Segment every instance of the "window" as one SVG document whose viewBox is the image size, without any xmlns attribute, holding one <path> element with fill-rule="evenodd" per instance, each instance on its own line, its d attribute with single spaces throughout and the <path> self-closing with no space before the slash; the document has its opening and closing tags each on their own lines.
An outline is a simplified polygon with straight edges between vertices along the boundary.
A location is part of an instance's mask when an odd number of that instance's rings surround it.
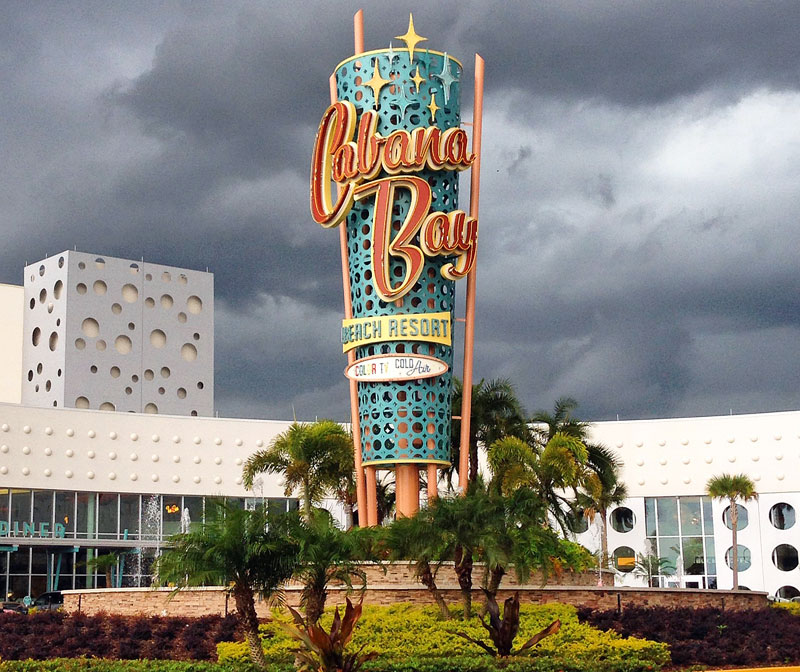
<svg viewBox="0 0 800 672">
<path fill-rule="evenodd" d="M 738 566 L 738 571 L 746 571 L 751 565 L 751 552 L 747 547 L 737 544 Z M 726 551 L 725 558 L 727 566 L 732 569 L 733 567 L 733 554 L 732 556 L 733 548 L 731 547 Z"/>
<path fill-rule="evenodd" d="M 737 530 L 740 531 L 746 528 L 749 523 L 747 509 L 742 505 L 736 504 L 738 518 L 737 523 Z M 723 522 L 729 530 L 733 530 L 731 518 L 731 507 L 727 506 L 723 512 Z"/>
<path fill-rule="evenodd" d="M 140 518 L 139 505 L 140 496 L 137 494 L 120 494 L 120 520 L 119 527 L 121 539 L 139 539 Z"/>
<path fill-rule="evenodd" d="M 791 571 L 798 567 L 798 552 L 796 548 L 788 544 L 780 544 L 772 551 L 772 562 L 780 571 Z"/>
<path fill-rule="evenodd" d="M 613 554 L 614 564 L 617 570 L 621 572 L 631 572 L 635 567 L 635 553 L 633 549 L 627 546 L 621 546 L 614 550 Z"/>
<path fill-rule="evenodd" d="M 790 585 L 780 587 L 776 593 L 777 597 L 785 599 L 792 599 L 800 596 L 800 591 L 797 587 Z"/>
<path fill-rule="evenodd" d="M 635 518 L 632 510 L 626 507 L 617 507 L 611 514 L 611 523 L 614 530 L 621 533 L 626 533 L 631 531 L 635 524 Z"/>
<path fill-rule="evenodd" d="M 589 526 L 589 522 L 583 511 L 572 511 L 567 514 L 567 525 L 571 532 L 578 534 L 588 531 Z"/>
<path fill-rule="evenodd" d="M 771 507 L 769 514 L 769 519 L 773 526 L 780 530 L 790 529 L 795 523 L 795 512 L 793 507 L 787 503 L 778 503 Z"/>
</svg>

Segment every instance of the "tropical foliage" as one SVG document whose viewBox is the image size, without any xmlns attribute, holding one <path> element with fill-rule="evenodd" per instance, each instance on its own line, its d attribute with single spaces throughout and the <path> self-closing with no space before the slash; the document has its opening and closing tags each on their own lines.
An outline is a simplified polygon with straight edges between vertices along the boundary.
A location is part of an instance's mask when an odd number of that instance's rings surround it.
<svg viewBox="0 0 800 672">
<path fill-rule="evenodd" d="M 733 575 L 733 589 L 738 590 L 738 542 L 737 538 L 738 530 L 738 510 L 737 501 L 747 502 L 758 498 L 754 482 L 745 474 L 732 475 L 727 473 L 710 478 L 706 485 L 706 493 L 713 498 L 718 499 L 728 500 L 730 508 L 730 526 L 732 530 L 732 540 L 731 563 Z"/>
<path fill-rule="evenodd" d="M 242 623 L 252 662 L 261 667 L 266 666 L 258 635 L 258 619 L 255 608 L 254 592 L 267 600 L 276 595 L 295 570 L 299 547 L 289 536 L 286 517 L 270 516 L 264 508 L 251 511 L 221 504 L 196 531 L 171 536 L 166 550 L 157 560 L 157 580 L 163 585 L 173 585 L 176 591 L 193 586 L 214 585 L 229 585 Z"/>
<path fill-rule="evenodd" d="M 311 424 L 294 422 L 286 431 L 276 436 L 268 447 L 251 455 L 245 463 L 243 470 L 243 478 L 246 488 L 252 488 L 256 476 L 263 472 L 283 475 L 286 497 L 298 490 L 301 494 L 304 516 L 310 519 L 313 506 L 319 503 L 327 494 L 336 493 L 340 498 L 352 502 L 354 463 L 352 437 L 342 426 L 332 420 L 322 420 Z"/>
</svg>

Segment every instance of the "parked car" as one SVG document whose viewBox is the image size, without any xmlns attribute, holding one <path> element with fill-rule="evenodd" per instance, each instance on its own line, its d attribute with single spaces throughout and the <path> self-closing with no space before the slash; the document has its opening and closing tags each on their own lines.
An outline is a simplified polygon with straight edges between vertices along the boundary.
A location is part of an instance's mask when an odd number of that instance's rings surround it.
<svg viewBox="0 0 800 672">
<path fill-rule="evenodd" d="M 57 610 L 63 606 L 63 594 L 59 591 L 44 592 L 34 600 L 33 605 L 37 610 Z"/>
<path fill-rule="evenodd" d="M 9 601 L 4 601 L 0 603 L 0 612 L 5 613 L 13 613 L 26 614 L 28 610 L 23 604 L 19 602 Z"/>
</svg>

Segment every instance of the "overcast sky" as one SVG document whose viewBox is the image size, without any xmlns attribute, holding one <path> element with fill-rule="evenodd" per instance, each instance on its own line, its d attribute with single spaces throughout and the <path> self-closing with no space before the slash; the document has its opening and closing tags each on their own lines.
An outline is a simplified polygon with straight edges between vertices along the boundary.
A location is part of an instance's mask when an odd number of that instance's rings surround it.
<svg viewBox="0 0 800 672">
<path fill-rule="evenodd" d="M 384 48 L 407 28 L 409 10 L 426 45 L 462 59 L 470 81 L 475 51 L 487 60 L 478 274 L 476 378 L 509 377 L 529 411 L 548 407 L 562 394 L 577 397 L 583 418 L 600 420 L 800 409 L 800 2 L 487 1 L 369 3 L 366 8 L 366 49 Z M 343 311 L 337 235 L 313 223 L 308 208 L 308 176 L 314 132 L 328 101 L 328 77 L 337 63 L 351 54 L 353 2 L 203 2 L 20 2 L 4 0 L 0 25 L 0 282 L 22 284 L 22 264 L 67 248 L 213 271 L 216 279 L 216 404 L 221 415 L 289 419 L 294 405 L 298 418 L 350 418 L 338 327 Z M 461 108 L 471 118 L 472 90 L 467 85 Z"/>
</svg>

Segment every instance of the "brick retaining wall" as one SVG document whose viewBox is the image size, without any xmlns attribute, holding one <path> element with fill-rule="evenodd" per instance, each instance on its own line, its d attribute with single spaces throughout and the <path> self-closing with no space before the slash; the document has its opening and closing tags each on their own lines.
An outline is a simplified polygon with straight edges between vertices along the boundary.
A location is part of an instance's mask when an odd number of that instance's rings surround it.
<svg viewBox="0 0 800 672">
<path fill-rule="evenodd" d="M 602 609 L 623 609 L 629 606 L 665 606 L 716 607 L 726 609 L 744 609 L 759 608 L 767 605 L 766 592 L 683 589 L 640 588 L 598 586 L 598 574 L 594 572 L 582 574 L 565 573 L 560 578 L 559 585 L 530 584 L 518 587 L 513 576 L 506 577 L 498 597 L 503 600 L 519 588 L 522 603 L 542 604 L 555 602 Z M 125 615 L 142 614 L 146 615 L 197 616 L 212 614 L 224 614 L 235 611 L 235 604 L 222 587 L 210 587 L 185 590 L 173 595 L 170 588 L 130 588 L 64 591 L 64 610 L 93 614 L 101 611 Z M 430 593 L 414 579 L 413 567 L 406 564 L 394 563 L 387 567 L 386 575 L 376 566 L 364 567 L 368 577 L 368 587 L 364 592 L 363 603 L 373 605 L 387 605 L 405 602 L 422 605 L 435 605 Z M 460 595 L 451 566 L 442 566 L 437 579 L 444 598 L 449 604 L 459 604 Z M 286 598 L 289 605 L 298 607 L 301 587 L 293 582 L 286 587 Z M 343 586 L 329 589 L 328 605 L 344 604 L 346 592 Z M 269 606 L 260 600 L 256 605 L 259 616 L 268 617 Z M 476 588 L 473 593 L 474 601 L 481 601 L 484 595 Z M 480 568 L 476 567 L 474 578 L 477 584 L 481 576 Z"/>
</svg>

